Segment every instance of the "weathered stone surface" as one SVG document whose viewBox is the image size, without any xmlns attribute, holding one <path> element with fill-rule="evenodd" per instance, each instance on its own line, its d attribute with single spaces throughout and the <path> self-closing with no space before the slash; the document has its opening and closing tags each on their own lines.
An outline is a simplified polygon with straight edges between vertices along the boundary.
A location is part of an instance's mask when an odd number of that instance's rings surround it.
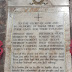
<svg viewBox="0 0 72 72">
<path fill-rule="evenodd" d="M 2 40 L 4 44 L 4 48 L 5 46 L 5 38 L 6 36 L 5 37 L 6 29 L 6 20 L 7 16 L 6 18 L 6 12 L 5 8 L 6 4 L 5 0 L 0 0 L 0 40 Z M 8 31 L 7 32 L 7 42 L 6 49 L 7 47 L 6 52 L 8 54 L 4 55 L 6 56 L 6 63 L 7 65 L 5 67 L 5 71 L 8 72 L 9 71 L 10 72 L 10 65 L 11 61 L 10 63 L 11 55 L 11 33 L 12 31 L 11 32 L 12 28 L 11 22 L 8 26 L 7 24 Z M 69 17 L 69 15 L 67 11 L 64 15 L 65 21 L 66 26 L 64 27 L 68 28 L 64 31 L 66 31 L 66 39 L 65 37 L 66 41 L 66 46 L 67 56 L 69 59 L 66 60 L 70 60 L 69 47 L 70 42 L 69 29 L 70 31 L 69 22 L 67 22 L 67 21 Z M 27 2 L 27 0 L 24 2 L 23 1 L 25 0 L 21 1 L 23 0 L 19 0 L 19 3 L 18 0 L 8 0 L 8 5 L 11 6 L 19 6 L 17 5 L 21 6 L 28 5 L 28 6 L 32 6 L 33 5 L 29 4 L 33 2 L 30 0 L 28 0 L 32 2 Z M 68 0 L 60 0 L 60 2 L 57 2 L 59 0 L 55 0 L 57 1 L 55 2 L 51 2 L 51 0 L 49 2 L 49 5 L 53 5 L 51 6 L 56 5 L 69 5 Z M 12 13 L 14 10 L 17 11 L 17 9 L 21 11 L 22 10 L 23 11 L 30 12 L 35 11 L 35 12 L 39 11 L 43 11 L 42 10 L 38 8 L 36 9 L 26 9 L 13 7 L 11 10 Z M 5 59 L 3 54 L 3 57 L 0 61 L 1 65 L 0 63 L 0 72 L 4 72 L 4 59 Z M 72 3 L 71 5 L 70 11 L 71 21 L 72 19 Z M 66 10 L 69 8 L 58 8 L 57 11 L 61 10 L 62 11 L 65 9 Z M 72 20 L 71 22 L 71 31 L 72 29 Z M 67 72 L 72 72 L 70 71 L 72 70 L 68 71 L 70 70 L 67 70 Z M 65 3 L 62 1 L 67 1 Z M 71 34 L 71 39 L 72 37 L 72 32 Z M 10 18 L 9 21 L 11 21 L 12 22 Z M 71 0 L 70 4 L 72 1 L 72 0 Z M 42 4 L 43 6 L 45 5 L 43 4 Z M 71 68 L 67 68 L 69 69 Z M 35 4 L 34 5 L 35 7 Z"/>
<path fill-rule="evenodd" d="M 42 20 L 43 22 L 45 18 L 45 21 L 47 21 L 47 19 L 51 21 L 52 21 L 56 20 L 57 18 L 57 17 L 61 16 L 61 19 L 58 20 L 62 20 L 58 22 L 63 22 L 64 28 L 64 32 L 65 36 L 64 34 L 65 43 L 66 53 L 65 52 L 66 58 L 69 58 L 69 63 L 68 62 L 66 67 L 68 67 L 67 70 L 67 72 L 69 72 L 71 68 L 71 64 L 70 66 L 71 61 L 70 58 L 71 60 L 69 51 L 70 47 L 69 48 L 70 40 L 70 29 L 69 14 L 69 7 L 54 7 L 42 8 L 38 7 L 40 8 L 36 8 L 22 7 L 17 8 L 19 7 L 9 7 L 8 10 L 8 19 L 7 23 L 8 25 L 7 30 L 7 34 L 6 43 L 7 41 L 6 45 L 7 49 L 5 50 L 9 53 L 7 55 L 6 53 L 6 57 L 5 61 L 6 59 L 5 66 L 5 72 L 10 72 L 11 71 L 11 67 L 9 67 L 13 65 L 11 64 L 13 64 L 11 60 L 13 59 L 11 57 L 13 56 L 11 56 L 14 51 L 10 49 L 12 48 L 13 49 L 11 45 L 12 45 L 12 41 L 13 37 L 12 38 L 13 32 L 14 31 L 15 32 L 13 28 L 14 28 L 14 25 L 17 25 L 19 21 L 22 21 L 23 22 L 25 18 L 25 21 L 29 21 L 27 22 L 34 21 L 32 22 L 36 21 L 37 21 L 37 22 Z M 41 18 L 42 19 L 37 20 L 39 19 L 36 19 L 36 17 L 38 13 L 42 13 L 40 14 Z M 50 16 L 46 14 L 51 13 L 52 19 L 51 17 L 50 19 L 46 17 L 48 16 L 48 17 Z M 52 13 L 54 13 L 54 15 L 55 19 L 53 17 Z M 24 64 L 21 64 L 22 67 L 23 65 L 24 67 Z M 38 32 L 35 32 L 36 35 Z M 68 65 L 68 63 L 69 64 L 69 68 Z M 17 65 L 18 66 L 20 66 L 21 65 Z M 23 32 L 22 30 L 21 32 Z M 30 52 L 29 50 L 28 52 Z M 44 16 L 45 15 L 47 16 Z"/>
<path fill-rule="evenodd" d="M 40 1 L 42 0 L 37 1 L 39 0 L 8 0 L 8 6 L 39 6 L 39 1 Z M 51 6 L 56 5 L 69 5 L 69 0 L 43 0 L 41 4 L 40 2 L 41 6 L 49 5 L 53 5 Z M 37 4 L 37 2 L 38 2 L 38 3 Z"/>
<path fill-rule="evenodd" d="M 0 39 L 3 43 L 3 49 L 5 50 L 5 44 L 6 32 L 6 21 L 7 17 L 6 16 L 6 1 L 4 0 L 0 0 Z M 5 52 L 4 52 L 2 56 L 2 59 L 0 59 L 0 72 L 4 72 L 4 66 L 5 56 Z"/>
</svg>

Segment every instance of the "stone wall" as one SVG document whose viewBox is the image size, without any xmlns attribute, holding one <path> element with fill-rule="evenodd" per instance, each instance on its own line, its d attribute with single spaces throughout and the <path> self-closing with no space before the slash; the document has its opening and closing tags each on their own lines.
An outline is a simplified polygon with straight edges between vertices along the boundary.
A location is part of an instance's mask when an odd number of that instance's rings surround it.
<svg viewBox="0 0 72 72">
<path fill-rule="evenodd" d="M 7 7 L 6 2 L 5 0 L 0 0 L 0 39 L 3 43 L 4 44 L 3 47 L 5 51 L 5 41 L 6 33 L 5 35 L 6 31 L 6 17 L 7 19 L 6 14 L 6 5 Z M 4 51 L 2 59 L 0 61 L 0 72 L 4 72 L 4 65 L 5 55 L 4 57 L 5 53 Z"/>
</svg>

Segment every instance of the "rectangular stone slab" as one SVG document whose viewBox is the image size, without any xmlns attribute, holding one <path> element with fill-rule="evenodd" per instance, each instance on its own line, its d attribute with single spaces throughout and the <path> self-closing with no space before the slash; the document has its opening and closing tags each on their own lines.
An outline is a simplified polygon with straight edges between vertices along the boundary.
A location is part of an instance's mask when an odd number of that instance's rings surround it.
<svg viewBox="0 0 72 72">
<path fill-rule="evenodd" d="M 69 51 L 70 47 L 69 48 L 70 40 L 70 31 L 69 14 L 69 7 L 47 7 L 49 8 L 44 7 L 40 8 L 41 7 L 33 7 L 35 8 L 27 7 L 9 7 L 8 10 L 8 14 L 7 27 L 6 44 L 6 50 L 5 67 L 5 71 L 3 72 L 12 72 L 16 71 L 23 72 L 21 71 L 30 72 L 26 70 L 34 70 L 33 72 L 37 71 L 38 72 L 40 69 L 40 72 L 43 70 L 47 71 L 52 69 L 53 71 L 54 72 L 55 70 L 65 72 L 69 72 L 71 69 L 71 60 Z M 41 54 L 43 58 L 45 55 L 46 57 L 41 59 Z M 53 44 L 53 39 L 55 43 L 56 42 L 58 43 Z M 53 60 L 55 57 L 57 61 Z M 67 61 L 68 59 L 69 57 L 69 61 Z M 24 58 L 26 57 L 27 59 Z M 40 62 L 39 60 L 40 58 Z M 54 49 L 55 48 L 57 49 Z M 29 61 L 31 62 L 28 62 Z M 50 69 L 47 69 L 48 68 Z"/>
</svg>

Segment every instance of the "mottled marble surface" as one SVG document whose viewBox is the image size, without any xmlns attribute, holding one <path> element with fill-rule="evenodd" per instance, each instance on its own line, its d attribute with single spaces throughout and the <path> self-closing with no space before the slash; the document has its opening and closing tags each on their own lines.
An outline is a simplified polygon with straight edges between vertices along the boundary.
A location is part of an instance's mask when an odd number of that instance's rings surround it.
<svg viewBox="0 0 72 72">
<path fill-rule="evenodd" d="M 5 41 L 6 33 L 5 35 L 6 31 L 6 9 L 5 11 L 6 2 L 4 0 L 0 0 L 0 39 L 3 43 L 4 44 L 3 48 L 5 49 Z M 3 57 L 0 61 L 0 72 L 4 72 L 4 62 L 5 58 L 3 53 Z M 71 32 L 72 30 L 72 0 L 70 0 L 70 11 L 71 23 Z M 72 37 L 72 32 L 71 34 L 71 39 Z M 62 0 L 62 1 L 63 1 L 64 0 Z"/>
<path fill-rule="evenodd" d="M 70 66 L 71 62 L 71 57 L 69 53 L 70 46 L 69 48 L 70 42 L 70 35 L 69 37 L 70 33 L 70 29 L 69 16 L 69 7 L 67 1 L 69 0 L 64 0 L 65 3 L 64 4 L 62 0 L 47 0 L 49 1 L 48 4 L 49 5 L 45 5 L 46 7 L 45 6 L 46 9 L 44 10 L 44 4 L 43 6 L 43 4 L 38 5 L 34 4 L 31 6 L 36 7 L 38 6 L 39 8 L 37 12 L 42 12 L 42 10 L 46 11 L 45 12 L 47 11 L 52 12 L 64 12 L 64 22 L 65 26 L 64 24 L 65 28 L 65 38 L 66 52 L 67 58 L 66 56 L 66 60 L 67 66 L 66 64 L 67 70 L 67 72 L 70 72 L 71 70 Z M 6 40 L 7 40 L 6 46 L 7 48 L 6 52 L 9 52 L 9 54 L 6 54 L 6 57 L 5 62 L 6 60 L 5 65 L 5 70 L 6 72 L 10 72 L 10 67 L 11 63 L 10 65 L 11 61 L 10 62 L 11 58 L 11 55 L 10 57 L 11 53 L 11 36 L 10 36 L 12 32 L 11 33 L 12 23 L 14 24 L 15 23 L 16 25 L 15 21 L 16 23 L 17 19 L 20 20 L 25 19 L 23 18 L 24 16 L 22 18 L 22 19 L 18 19 L 22 17 L 20 17 L 20 16 L 15 18 L 15 19 L 12 17 L 16 17 L 14 16 L 16 15 L 12 16 L 14 15 L 12 14 L 16 14 L 17 17 L 17 14 L 15 13 L 13 13 L 14 11 L 19 13 L 20 12 L 20 14 L 25 11 L 26 12 L 30 12 L 34 11 L 35 13 L 35 11 L 34 7 L 31 11 L 30 8 L 31 7 L 28 7 L 29 6 L 31 5 L 27 2 L 32 2 L 32 0 L 28 1 L 29 0 L 26 0 L 26 3 L 25 0 L 24 1 L 20 0 L 22 1 L 18 0 L 17 2 L 17 0 L 13 1 L 14 0 L 9 0 L 9 4 L 8 2 L 9 6 L 9 9 L 8 7 L 9 11 L 8 15 L 8 19 L 7 23 L 8 21 L 7 25 L 8 23 L 7 32 L 7 36 Z M 61 4 L 62 2 L 63 4 L 64 5 Z M 25 6 L 26 6 L 28 6 L 27 7 L 24 7 Z M 25 8 L 23 10 L 23 7 Z M 25 14 L 20 15 L 22 16 L 23 15 Z M 35 20 L 33 19 L 32 19 L 33 21 Z M 9 61 L 7 61 L 8 58 Z M 19 9 L 19 12 L 18 11 Z"/>
</svg>

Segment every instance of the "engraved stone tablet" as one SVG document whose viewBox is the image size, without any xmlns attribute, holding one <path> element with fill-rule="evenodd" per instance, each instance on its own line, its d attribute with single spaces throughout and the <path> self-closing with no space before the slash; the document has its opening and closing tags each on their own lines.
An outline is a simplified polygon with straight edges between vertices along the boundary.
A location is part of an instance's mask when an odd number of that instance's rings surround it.
<svg viewBox="0 0 72 72">
<path fill-rule="evenodd" d="M 69 16 L 69 7 L 67 6 L 66 7 L 64 6 L 63 7 L 57 6 L 58 7 L 54 6 L 54 7 L 46 5 L 47 6 L 42 6 L 45 1 L 46 0 L 25 0 L 27 1 L 23 0 L 18 1 L 16 0 L 14 1 L 12 0 L 9 1 L 8 14 L 7 28 L 6 45 L 6 50 L 5 67 L 5 72 L 69 72 L 71 68 L 71 60 L 68 61 L 68 64 L 67 61 L 67 56 L 70 60 L 69 46 L 70 42 L 70 33 Z M 64 5 L 68 5 L 68 0 L 64 0 L 62 3 L 62 0 L 49 0 L 55 5 Z M 31 2 L 33 2 L 31 7 L 24 7 L 27 6 L 31 6 L 27 4 Z M 26 5 L 25 6 L 21 7 L 22 5 Z"/>
</svg>

